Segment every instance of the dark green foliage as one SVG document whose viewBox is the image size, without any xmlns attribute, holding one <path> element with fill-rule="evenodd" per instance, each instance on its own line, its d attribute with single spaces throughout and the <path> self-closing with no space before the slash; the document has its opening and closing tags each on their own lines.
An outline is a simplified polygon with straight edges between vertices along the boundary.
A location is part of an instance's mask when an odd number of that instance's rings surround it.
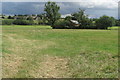
<svg viewBox="0 0 120 80">
<path fill-rule="evenodd" d="M 34 21 L 32 20 L 28 20 L 30 21 L 26 20 L 29 24 L 27 25 L 35 25 Z"/>
<path fill-rule="evenodd" d="M 33 22 L 26 20 L 24 20 L 18 19 L 14 21 L 13 24 L 18 25 L 32 25 L 33 23 Z"/>
<path fill-rule="evenodd" d="M 116 25 L 116 22 L 114 21 L 116 21 L 114 17 L 110 17 L 111 21 L 112 21 L 111 26 L 111 27 Z"/>
<path fill-rule="evenodd" d="M 70 22 L 66 20 L 57 20 L 55 24 L 53 26 L 54 29 L 70 29 L 71 27 Z"/>
<path fill-rule="evenodd" d="M 46 15 L 47 14 L 43 13 L 38 15 L 37 14 L 38 20 L 38 24 L 42 24 L 43 25 L 47 24 Z"/>
<path fill-rule="evenodd" d="M 28 20 L 33 21 L 33 19 L 30 15 L 27 19 Z"/>
<path fill-rule="evenodd" d="M 46 17 L 45 13 L 41 13 L 43 14 L 38 14 L 37 17 L 41 18 L 39 19 L 44 19 Z"/>
<path fill-rule="evenodd" d="M 88 18 L 87 17 L 84 12 L 85 12 L 85 10 L 79 9 L 79 11 L 73 14 L 72 15 L 73 18 L 71 19 L 78 20 L 76 21 L 81 22 L 84 18 Z"/>
<path fill-rule="evenodd" d="M 88 27 L 88 29 L 92 27 L 92 19 L 91 21 L 85 13 L 85 10 L 79 9 L 79 11 L 73 14 L 72 15 L 72 19 L 74 20 L 76 20 L 80 23 L 78 24 L 82 24 L 79 26 L 79 29 L 87 29 Z"/>
<path fill-rule="evenodd" d="M 97 29 L 97 27 L 95 25 L 94 21 L 91 19 L 87 19 L 85 20 L 84 20 L 83 24 L 80 25 L 80 28 L 83 29 Z"/>
<path fill-rule="evenodd" d="M 71 16 L 67 16 L 66 15 L 65 20 L 69 20 L 67 21 L 72 20 L 72 17 Z"/>
<path fill-rule="evenodd" d="M 60 8 L 55 2 L 47 2 L 45 5 L 44 11 L 46 12 L 46 18 L 51 25 L 52 27 L 54 24 L 60 17 L 61 16 L 59 12 Z"/>
<path fill-rule="evenodd" d="M 73 16 L 68 16 L 66 18 L 62 20 L 59 20 L 57 22 L 55 22 L 55 24 L 54 24 L 54 28 L 59 28 L 60 30 L 61 28 L 63 29 L 64 28 L 64 29 L 96 29 L 96 27 L 92 19 L 87 18 L 87 16 L 85 16 L 85 14 L 83 13 L 82 9 L 79 13 L 74 13 Z M 80 23 L 76 24 L 76 23 L 71 22 L 71 20 L 78 21 Z M 81 17 L 81 16 L 83 16 Z M 79 17 L 78 17 L 79 16 Z M 81 19 L 80 18 L 81 18 Z"/>
<path fill-rule="evenodd" d="M 92 20 L 87 18 L 84 18 L 81 22 L 81 24 L 79 28 L 82 29 L 95 29 L 95 28 L 94 24 Z"/>
<path fill-rule="evenodd" d="M 35 16 L 35 14 L 32 14 L 32 16 Z"/>
<path fill-rule="evenodd" d="M 120 20 L 116 20 L 116 22 L 115 20 L 116 26 L 120 26 Z"/>
<path fill-rule="evenodd" d="M 0 18 L 4 19 L 6 17 L 3 16 Z"/>
<path fill-rule="evenodd" d="M 109 27 L 113 27 L 111 26 L 115 25 L 115 19 L 113 17 L 105 16 L 105 15 L 96 20 L 96 27 L 99 29 L 107 29 Z"/>
<path fill-rule="evenodd" d="M 2 20 L 2 25 L 12 25 L 14 20 Z"/>
<path fill-rule="evenodd" d="M 96 18 L 91 19 L 94 21 L 95 21 L 98 19 Z"/>
<path fill-rule="evenodd" d="M 45 20 L 38 20 L 38 24 L 41 25 L 48 25 L 47 21 Z"/>
<path fill-rule="evenodd" d="M 60 28 L 74 29 L 96 29 L 96 27 L 93 22 L 93 20 L 88 18 L 89 17 L 85 15 L 84 10 L 79 9 L 81 10 L 75 13 L 71 15 L 73 16 L 68 16 L 64 19 L 66 20 L 59 20 L 56 22 L 55 23 L 54 28 L 59 28 L 62 29 Z M 78 21 L 78 24 L 76 24 L 72 22 L 71 21 L 71 20 Z"/>
<path fill-rule="evenodd" d="M 15 19 L 11 16 L 8 16 L 8 19 Z"/>
<path fill-rule="evenodd" d="M 25 16 L 21 15 L 19 15 L 18 14 L 17 19 L 21 19 L 26 20 Z"/>
</svg>

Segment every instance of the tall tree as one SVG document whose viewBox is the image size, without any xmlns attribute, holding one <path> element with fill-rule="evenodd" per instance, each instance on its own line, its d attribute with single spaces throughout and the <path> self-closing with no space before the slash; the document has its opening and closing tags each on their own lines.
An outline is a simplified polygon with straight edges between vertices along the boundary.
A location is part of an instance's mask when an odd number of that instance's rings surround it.
<svg viewBox="0 0 120 80">
<path fill-rule="evenodd" d="M 73 16 L 72 19 L 77 20 L 81 25 L 80 24 L 79 28 L 86 28 L 90 27 L 90 26 L 92 22 L 88 17 L 89 16 L 85 14 L 85 10 L 79 9 L 79 11 L 71 15 Z"/>
<path fill-rule="evenodd" d="M 60 17 L 61 16 L 59 12 L 60 8 L 55 2 L 47 2 L 45 5 L 44 11 L 46 12 L 46 19 L 48 20 L 49 24 L 51 24 L 52 27 L 54 24 Z"/>
</svg>

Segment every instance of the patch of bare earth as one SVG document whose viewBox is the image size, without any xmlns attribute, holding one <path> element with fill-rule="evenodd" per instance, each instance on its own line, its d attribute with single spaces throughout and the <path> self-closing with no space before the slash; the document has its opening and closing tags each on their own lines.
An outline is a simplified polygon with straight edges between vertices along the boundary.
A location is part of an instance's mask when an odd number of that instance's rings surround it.
<svg viewBox="0 0 120 80">
<path fill-rule="evenodd" d="M 31 75 L 32 76 L 36 78 L 65 78 L 69 77 L 69 73 L 68 75 L 69 70 L 68 65 L 68 61 L 69 59 L 59 57 L 55 56 L 53 57 L 54 56 L 44 55 L 43 58 L 42 62 L 40 62 L 38 63 L 39 67 L 33 71 L 34 70 L 30 71 Z"/>
</svg>

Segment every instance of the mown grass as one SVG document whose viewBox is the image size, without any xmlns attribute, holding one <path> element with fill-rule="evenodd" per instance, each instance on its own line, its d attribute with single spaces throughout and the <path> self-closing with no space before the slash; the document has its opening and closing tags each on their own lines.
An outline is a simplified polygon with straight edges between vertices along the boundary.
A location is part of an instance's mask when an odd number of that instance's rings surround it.
<svg viewBox="0 0 120 80">
<path fill-rule="evenodd" d="M 72 77 L 79 78 L 117 78 L 118 76 L 118 30 L 91 30 L 71 29 L 53 29 L 52 30 L 50 26 L 9 26 L 5 25 L 7 26 L 3 26 L 3 77 L 15 77 L 19 78 L 40 77 L 45 77 L 50 78 L 55 77 L 53 78 L 60 77 L 65 77 L 63 78 L 69 77 L 74 78 Z"/>
<path fill-rule="evenodd" d="M 107 28 L 113 30 L 118 30 L 120 27 L 120 26 L 114 26 L 112 27 Z"/>
</svg>

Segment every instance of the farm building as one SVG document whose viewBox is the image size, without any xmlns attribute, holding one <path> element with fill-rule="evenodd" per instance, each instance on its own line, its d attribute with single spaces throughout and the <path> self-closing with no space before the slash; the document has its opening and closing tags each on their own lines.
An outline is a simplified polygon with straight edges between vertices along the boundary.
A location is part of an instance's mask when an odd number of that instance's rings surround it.
<svg viewBox="0 0 120 80">
<path fill-rule="evenodd" d="M 71 24 L 72 25 L 77 27 L 81 25 L 80 24 L 78 21 L 74 20 L 70 20 Z"/>
</svg>

